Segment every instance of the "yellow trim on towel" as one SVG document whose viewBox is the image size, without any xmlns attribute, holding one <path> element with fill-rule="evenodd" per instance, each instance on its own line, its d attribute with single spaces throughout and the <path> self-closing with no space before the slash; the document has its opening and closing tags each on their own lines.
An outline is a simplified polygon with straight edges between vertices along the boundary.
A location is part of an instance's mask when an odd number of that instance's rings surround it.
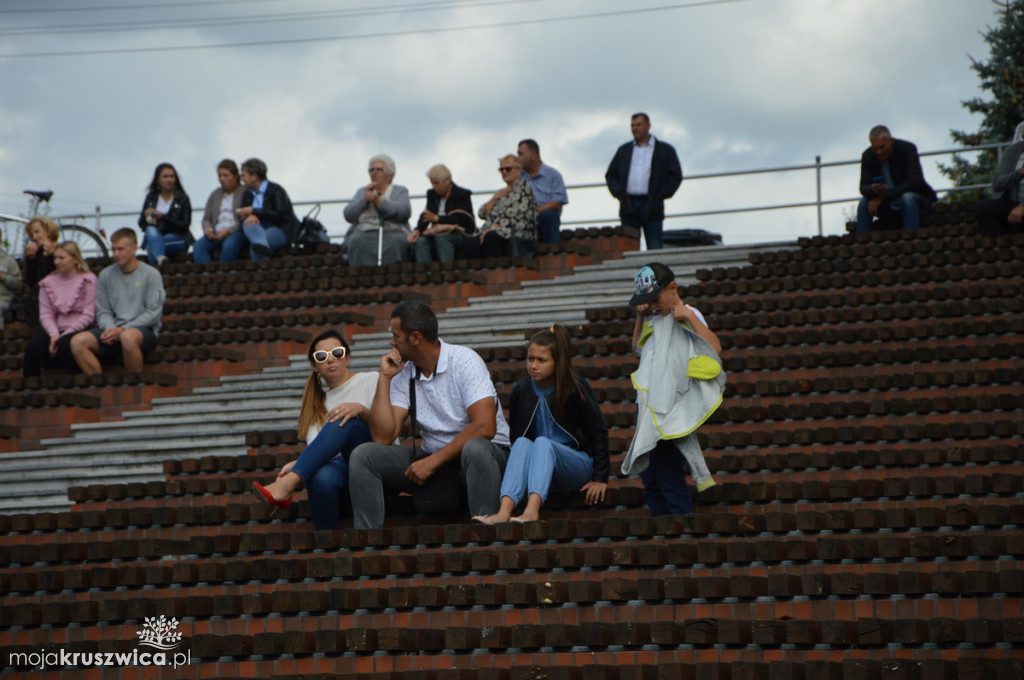
<svg viewBox="0 0 1024 680">
<path fill-rule="evenodd" d="M 716 402 L 693 428 L 685 432 L 676 434 L 669 434 L 664 432 L 659 425 L 657 415 L 653 409 L 648 403 L 647 407 L 650 411 L 656 428 L 662 439 L 671 439 L 680 438 L 689 435 L 701 426 L 717 409 L 723 400 L 723 396 L 720 396 Z"/>
</svg>

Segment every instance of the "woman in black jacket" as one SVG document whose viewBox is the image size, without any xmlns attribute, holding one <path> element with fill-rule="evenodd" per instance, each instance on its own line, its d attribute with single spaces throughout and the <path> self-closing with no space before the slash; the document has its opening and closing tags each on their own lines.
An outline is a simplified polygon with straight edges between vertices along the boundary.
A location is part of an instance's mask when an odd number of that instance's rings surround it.
<svg viewBox="0 0 1024 680">
<path fill-rule="evenodd" d="M 609 471 L 608 431 L 598 404 L 587 382 L 573 375 L 571 365 L 572 352 L 569 332 L 562 326 L 556 325 L 532 335 L 527 354 L 528 377 L 515 383 L 510 397 L 509 422 L 512 447 L 502 483 L 499 511 L 494 515 L 473 517 L 475 521 L 490 524 L 512 521 L 535 521 L 551 487 L 561 491 L 581 490 L 588 504 L 595 504 L 604 500 Z M 524 513 L 512 518 L 512 512 L 523 497 L 528 494 Z"/>
<path fill-rule="evenodd" d="M 173 165 L 169 163 L 161 163 L 156 168 L 137 224 L 144 231 L 143 247 L 146 251 L 149 264 L 159 266 L 165 262 L 169 254 L 187 251 L 194 240 L 190 230 L 192 211 L 189 198 L 184 190 Z"/>
</svg>

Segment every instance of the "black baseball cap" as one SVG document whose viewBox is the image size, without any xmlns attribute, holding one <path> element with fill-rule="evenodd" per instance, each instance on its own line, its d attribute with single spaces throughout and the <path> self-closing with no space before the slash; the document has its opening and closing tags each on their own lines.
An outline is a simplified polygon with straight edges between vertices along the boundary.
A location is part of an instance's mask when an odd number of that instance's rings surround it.
<svg viewBox="0 0 1024 680">
<path fill-rule="evenodd" d="M 629 302 L 630 307 L 651 302 L 657 298 L 661 292 L 667 285 L 675 280 L 672 270 L 664 264 L 657 262 L 651 262 L 640 269 L 634 277 L 635 292 Z"/>
</svg>

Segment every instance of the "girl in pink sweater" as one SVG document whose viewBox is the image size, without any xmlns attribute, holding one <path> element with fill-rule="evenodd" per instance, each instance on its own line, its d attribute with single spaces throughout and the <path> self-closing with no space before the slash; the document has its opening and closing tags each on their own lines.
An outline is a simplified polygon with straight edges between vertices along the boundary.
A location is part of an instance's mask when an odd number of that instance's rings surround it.
<svg viewBox="0 0 1024 680">
<path fill-rule="evenodd" d="M 80 249 L 74 242 L 69 241 L 59 244 L 54 251 L 55 271 L 43 278 L 39 285 L 39 303 L 41 330 L 27 345 L 23 362 L 23 373 L 25 377 L 38 376 L 44 366 L 61 366 L 71 373 L 78 373 L 78 368 L 70 349 L 70 341 L 73 335 L 92 326 L 95 319 L 95 296 L 97 280 L 83 259 Z"/>
</svg>

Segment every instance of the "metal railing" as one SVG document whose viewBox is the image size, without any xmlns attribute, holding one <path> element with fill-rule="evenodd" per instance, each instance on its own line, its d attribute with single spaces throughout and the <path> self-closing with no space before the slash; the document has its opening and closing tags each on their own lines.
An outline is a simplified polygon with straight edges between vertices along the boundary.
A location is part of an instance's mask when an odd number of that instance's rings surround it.
<svg viewBox="0 0 1024 680">
<path fill-rule="evenodd" d="M 782 173 L 813 173 L 814 201 L 798 201 L 671 213 L 666 214 L 666 222 L 688 220 L 692 218 L 784 210 L 816 209 L 818 234 L 823 234 L 824 228 L 822 209 L 826 206 L 856 202 L 860 199 L 860 195 L 848 195 L 836 198 L 824 198 L 822 171 L 860 165 L 860 159 L 823 162 L 820 156 L 816 156 L 814 163 L 710 173 L 687 174 L 683 187 L 689 187 L 694 183 L 749 176 L 776 175 Z M 581 192 L 599 190 L 604 196 L 596 202 L 608 204 L 607 212 L 596 218 L 562 219 L 563 226 L 574 226 L 618 223 L 617 203 L 608 193 L 604 182 L 567 185 L 571 203 L 567 211 L 577 206 Z M 333 241 L 340 241 L 348 227 L 340 211 L 349 203 L 349 199 L 300 200 L 293 204 L 299 218 L 315 205 L 321 205 L 326 209 L 321 217 Z M 77 214 L 54 217 L 55 221 L 70 220 L 84 222 L 99 232 L 106 225 L 108 229 L 137 223 L 138 212 L 104 212 L 98 205 L 93 215 Z M 922 152 L 920 157 L 928 157 L 980 152 L 995 149 L 1001 151 L 1006 143 L 944 149 Z M 961 187 L 944 187 L 936 189 L 939 194 L 947 194 L 989 188 L 987 184 Z M 198 224 L 203 211 L 197 208 L 193 212 L 193 225 Z M 490 196 L 496 189 L 473 192 L 480 196 Z M 844 180 L 844 186 L 857 186 L 858 177 L 851 182 Z M 425 201 L 425 194 L 410 196 L 414 200 Z"/>
</svg>

